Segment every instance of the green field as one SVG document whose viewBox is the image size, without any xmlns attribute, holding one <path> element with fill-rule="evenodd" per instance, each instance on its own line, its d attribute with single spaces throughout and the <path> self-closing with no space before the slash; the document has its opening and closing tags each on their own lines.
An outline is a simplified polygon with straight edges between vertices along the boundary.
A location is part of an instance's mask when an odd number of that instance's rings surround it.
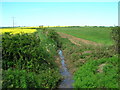
<svg viewBox="0 0 120 90">
<path fill-rule="evenodd" d="M 57 62 L 57 58 L 59 58 L 57 51 L 62 49 L 65 59 L 65 64 L 66 64 L 69 71 L 73 76 L 73 80 L 74 80 L 73 86 L 75 89 L 78 88 L 118 88 L 118 82 L 117 84 L 118 76 L 118 55 L 116 51 L 116 47 L 114 43 L 112 41 L 111 35 L 118 41 L 117 37 L 118 31 L 114 32 L 115 35 L 112 35 L 114 33 L 111 33 L 112 29 L 109 27 L 55 27 L 53 28 L 49 27 L 51 28 L 36 28 L 36 32 L 28 34 L 27 33 L 19 34 L 14 34 L 6 33 L 2 34 L 2 64 L 3 74 L 2 72 L 3 77 L 2 80 L 3 80 L 2 84 L 3 88 L 47 88 L 51 89 L 54 88 L 58 88 L 59 84 L 63 78 L 62 77 L 59 71 L 60 69 L 61 62 L 60 58 Z M 69 38 L 64 38 L 60 37 L 57 32 L 55 31 L 64 33 L 69 34 L 76 37 L 81 38 L 103 44 L 104 45 L 97 46 L 97 47 L 93 45 L 88 45 L 84 43 L 80 43 L 81 46 L 78 45 L 72 42 L 71 42 Z M 116 27 L 114 30 L 117 29 Z"/>
<path fill-rule="evenodd" d="M 101 43 L 107 45 L 112 45 L 113 43 L 112 39 L 111 38 L 111 28 L 109 27 L 58 27 L 54 28 L 50 28 L 56 30 L 57 32 L 61 32 L 72 35 L 76 37 L 81 38 L 92 41 L 99 43 Z"/>
</svg>

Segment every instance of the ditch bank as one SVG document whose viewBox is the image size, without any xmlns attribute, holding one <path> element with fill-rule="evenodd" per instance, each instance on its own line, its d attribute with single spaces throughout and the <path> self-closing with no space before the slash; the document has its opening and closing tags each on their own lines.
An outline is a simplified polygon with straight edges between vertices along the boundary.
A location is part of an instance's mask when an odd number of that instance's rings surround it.
<svg viewBox="0 0 120 90">
<path fill-rule="evenodd" d="M 63 77 L 63 79 L 60 83 L 58 87 L 59 88 L 73 88 L 72 83 L 73 85 L 74 79 L 73 81 L 72 76 L 70 72 L 68 71 L 67 66 L 65 63 L 64 57 L 62 53 L 62 50 L 58 50 L 58 52 L 61 62 L 60 73 Z"/>
</svg>

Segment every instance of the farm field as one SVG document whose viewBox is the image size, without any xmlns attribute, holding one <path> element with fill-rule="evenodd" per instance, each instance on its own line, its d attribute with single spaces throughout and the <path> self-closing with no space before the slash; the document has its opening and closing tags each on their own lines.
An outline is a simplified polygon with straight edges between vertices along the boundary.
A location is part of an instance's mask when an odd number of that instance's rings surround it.
<svg viewBox="0 0 120 90">
<path fill-rule="evenodd" d="M 50 28 L 53 29 L 59 33 L 63 39 L 63 49 L 65 58 L 67 58 L 66 61 L 66 62 L 68 65 L 69 70 L 73 75 L 75 81 L 72 85 L 76 88 L 99 88 L 103 87 L 108 88 L 117 88 L 118 86 L 117 80 L 118 76 L 118 60 L 118 55 L 114 54 L 116 53 L 112 37 L 112 28 L 106 27 L 71 27 L 63 28 L 65 27 L 60 28 Z M 84 41 L 88 40 L 88 44 L 82 43 L 77 42 L 82 40 L 85 39 Z M 102 44 L 102 46 L 98 44 L 98 45 L 96 44 L 98 43 Z M 96 43 L 91 43 L 91 41 L 96 42 Z M 114 71 L 114 74 L 110 74 L 113 73 Z M 78 38 L 83 38 L 81 39 Z M 74 36 L 76 37 L 73 37 Z"/>
<path fill-rule="evenodd" d="M 99 47 L 89 46 L 84 44 L 80 46 L 77 45 L 72 43 L 66 38 L 64 38 L 63 41 L 63 49 L 64 55 L 66 59 L 66 64 L 68 65 L 69 71 L 73 74 L 74 82 L 73 84 L 74 88 L 107 88 L 117 88 L 118 86 L 118 81 L 117 83 L 118 75 L 118 57 L 115 53 L 114 48 L 110 47 Z"/>
<path fill-rule="evenodd" d="M 32 29 L 20 28 L 2 28 L 4 29 L 0 29 L 1 32 L 0 33 L 2 34 L 6 32 L 11 32 L 13 34 L 26 33 L 31 33 L 36 32 L 36 29 Z"/>
<path fill-rule="evenodd" d="M 63 77 L 60 73 L 60 67 L 62 67 L 61 62 L 58 55 L 58 50 L 62 50 L 68 70 L 72 75 L 72 79 L 74 80 L 73 84 L 72 84 L 75 89 L 78 88 L 118 88 L 118 82 L 117 84 L 118 76 L 118 65 L 117 61 L 118 55 L 115 49 L 115 46 L 112 39 L 112 29 L 107 27 L 52 27 L 44 27 L 36 28 L 34 27 L 30 28 L 26 28 L 22 27 L 24 28 L 18 28 L 10 29 L 12 28 L 7 28 L 2 31 L 2 53 L 3 80 L 3 87 L 6 88 L 29 88 L 27 87 L 34 88 L 57 88 L 64 78 Z M 82 43 L 86 40 L 88 40 L 87 43 Z M 10 33 L 4 33 L 6 32 L 12 32 Z M 78 43 L 82 40 L 83 42 Z M 103 45 L 99 45 L 99 43 L 101 44 Z M 91 45 L 88 44 L 90 43 Z"/>
<path fill-rule="evenodd" d="M 109 27 L 59 27 L 55 28 L 50 28 L 56 30 L 58 32 L 60 32 L 68 34 L 76 37 L 81 38 L 92 41 L 103 44 L 108 45 L 112 45 L 113 43 L 113 41 L 111 37 L 111 32 L 113 30 Z"/>
<path fill-rule="evenodd" d="M 42 1 L 34 0 L 26 1 L 18 0 L 6 1 L 4 0 L 0 2 L 2 6 L 1 10 L 2 18 L 1 16 L 0 29 L 0 75 L 1 75 L 0 82 L 0 89 L 23 89 L 58 90 L 65 90 L 69 89 L 76 90 L 89 89 L 94 90 L 119 90 L 120 88 L 120 53 L 120 24 L 117 16 L 120 16 L 118 12 L 120 9 L 120 3 L 118 0 L 114 1 L 104 0 L 104 2 L 100 0 L 91 2 L 87 0 L 81 1 L 76 0 L 72 1 L 68 0 L 61 0 L 53 1 L 49 0 L 49 2 L 44 0 Z"/>
</svg>

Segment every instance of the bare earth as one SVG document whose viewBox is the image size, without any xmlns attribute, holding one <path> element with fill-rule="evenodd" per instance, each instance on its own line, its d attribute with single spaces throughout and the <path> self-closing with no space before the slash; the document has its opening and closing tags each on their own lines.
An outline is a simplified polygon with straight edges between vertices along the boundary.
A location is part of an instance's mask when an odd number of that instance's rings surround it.
<svg viewBox="0 0 120 90">
<path fill-rule="evenodd" d="M 56 32 L 63 38 L 67 38 L 73 43 L 79 46 L 81 46 L 80 43 L 83 43 L 89 45 L 93 45 L 97 46 L 101 45 L 101 44 L 91 41 L 79 38 L 76 37 L 71 35 L 59 32 Z"/>
<path fill-rule="evenodd" d="M 102 64 L 98 66 L 99 68 L 97 71 L 100 73 L 104 72 L 103 71 L 103 67 L 107 64 L 105 63 Z"/>
</svg>

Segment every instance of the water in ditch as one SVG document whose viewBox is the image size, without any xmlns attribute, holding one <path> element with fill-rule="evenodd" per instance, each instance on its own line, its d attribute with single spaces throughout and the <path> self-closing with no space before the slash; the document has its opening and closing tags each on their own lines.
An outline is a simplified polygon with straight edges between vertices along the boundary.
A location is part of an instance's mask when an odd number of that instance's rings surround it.
<svg viewBox="0 0 120 90">
<path fill-rule="evenodd" d="M 73 81 L 72 76 L 68 70 L 65 63 L 64 58 L 64 57 L 61 50 L 59 50 L 58 53 L 60 57 L 62 66 L 60 70 L 60 72 L 64 79 L 62 80 L 58 88 L 73 88 L 72 83 L 73 85 L 74 79 Z"/>
</svg>

